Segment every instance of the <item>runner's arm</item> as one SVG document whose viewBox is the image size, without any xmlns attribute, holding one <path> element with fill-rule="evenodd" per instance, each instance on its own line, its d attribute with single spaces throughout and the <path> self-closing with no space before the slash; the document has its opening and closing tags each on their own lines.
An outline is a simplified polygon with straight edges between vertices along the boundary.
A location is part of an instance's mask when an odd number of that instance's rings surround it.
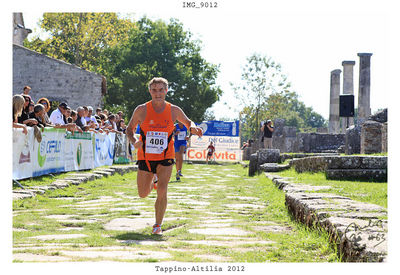
<svg viewBox="0 0 400 275">
<path fill-rule="evenodd" d="M 144 111 L 145 106 L 144 105 L 141 105 L 137 106 L 133 113 L 131 118 L 128 124 L 126 131 L 126 135 L 131 143 L 133 144 L 135 148 L 136 148 L 140 147 L 142 142 L 141 142 L 135 138 L 134 133 L 135 133 L 137 124 L 141 122 Z"/>
<path fill-rule="evenodd" d="M 191 134 L 198 135 L 200 138 L 203 134 L 202 130 L 199 126 L 198 128 L 195 123 L 188 118 L 185 114 L 182 109 L 177 106 L 173 106 L 172 111 L 173 119 L 174 121 L 174 118 L 184 124 Z"/>
</svg>

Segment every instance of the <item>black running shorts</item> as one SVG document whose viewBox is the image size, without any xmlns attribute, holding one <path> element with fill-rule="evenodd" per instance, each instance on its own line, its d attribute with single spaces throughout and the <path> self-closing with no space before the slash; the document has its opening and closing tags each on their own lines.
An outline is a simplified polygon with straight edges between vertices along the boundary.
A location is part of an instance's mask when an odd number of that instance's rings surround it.
<svg viewBox="0 0 400 275">
<path fill-rule="evenodd" d="M 160 164 L 163 166 L 169 166 L 175 164 L 174 159 L 164 159 L 166 160 L 154 161 L 148 161 L 150 165 L 150 172 L 145 160 L 138 160 L 136 164 L 138 165 L 138 169 L 144 171 L 155 173 L 156 173 L 156 169 L 158 164 Z"/>
</svg>

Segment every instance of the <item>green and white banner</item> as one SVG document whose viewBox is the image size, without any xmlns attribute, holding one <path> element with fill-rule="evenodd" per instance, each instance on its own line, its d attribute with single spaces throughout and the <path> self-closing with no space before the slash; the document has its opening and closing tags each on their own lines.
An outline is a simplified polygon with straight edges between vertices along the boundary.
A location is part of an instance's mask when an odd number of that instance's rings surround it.
<svg viewBox="0 0 400 275">
<path fill-rule="evenodd" d="M 88 132 L 78 133 L 73 134 L 68 131 L 65 135 L 64 148 L 64 165 L 65 171 L 70 171 L 88 169 L 94 169 L 94 153 L 93 148 L 92 133 Z"/>
<path fill-rule="evenodd" d="M 101 166 L 108 165 L 115 163 L 128 163 L 127 142 L 125 135 L 119 135 L 117 142 L 118 144 L 118 153 L 114 155 L 116 137 L 116 133 L 100 134 L 89 132 L 80 133 L 76 132 L 73 134 L 63 129 L 58 129 L 46 127 L 42 133 L 42 139 L 40 143 L 34 138 L 34 129 L 28 126 L 28 135 L 23 134 L 21 129 L 13 129 L 13 179 L 23 179 L 53 173 L 90 169 Z"/>
<path fill-rule="evenodd" d="M 30 141 L 33 145 L 32 157 L 32 177 L 40 176 L 40 175 L 52 173 L 56 173 L 64 171 L 65 155 L 64 149 L 64 145 L 65 140 L 64 136 L 66 132 L 65 129 L 46 128 L 42 133 L 42 140 L 39 144 L 33 136 Z M 33 132 L 32 128 L 28 129 Z"/>
</svg>

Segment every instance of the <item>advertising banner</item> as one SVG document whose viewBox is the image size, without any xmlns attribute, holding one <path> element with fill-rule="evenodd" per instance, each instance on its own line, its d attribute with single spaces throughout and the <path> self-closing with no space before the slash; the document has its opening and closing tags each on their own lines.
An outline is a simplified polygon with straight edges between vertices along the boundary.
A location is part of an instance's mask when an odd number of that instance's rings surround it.
<svg viewBox="0 0 400 275">
<path fill-rule="evenodd" d="M 94 155 L 93 148 L 92 133 L 88 132 L 78 133 L 77 131 L 73 134 L 64 130 L 64 163 L 65 171 L 69 171 L 89 169 L 94 169 L 94 161 L 93 163 Z"/>
<path fill-rule="evenodd" d="M 206 160 L 207 148 L 212 141 L 215 148 L 215 152 L 212 159 L 216 161 L 231 162 L 242 161 L 242 151 L 240 150 L 239 121 L 232 122 L 218 121 L 206 121 L 198 125 L 203 131 L 203 137 L 193 136 L 190 138 L 189 147 L 184 158 L 186 160 Z"/>
<path fill-rule="evenodd" d="M 230 122 L 220 121 L 206 121 L 201 123 L 197 126 L 200 127 L 203 131 L 203 135 L 206 136 L 226 136 L 239 137 L 239 121 Z"/>
<path fill-rule="evenodd" d="M 64 165 L 65 161 L 64 144 L 65 139 L 64 137 L 65 133 L 65 129 L 45 128 L 42 134 L 42 141 L 38 144 L 36 140 L 32 139 L 33 148 L 32 151 L 32 160 L 33 158 L 32 167 L 32 177 L 34 177 L 46 174 L 63 172 L 65 169 Z M 34 130 L 31 128 L 32 132 Z"/>
<path fill-rule="evenodd" d="M 241 161 L 242 157 L 242 151 L 240 150 L 222 150 L 216 149 L 212 158 L 212 160 L 224 162 L 236 162 Z M 206 149 L 196 148 L 188 148 L 185 156 L 185 160 L 190 160 L 195 161 L 197 160 L 202 161 L 206 161 L 207 151 Z"/>
<path fill-rule="evenodd" d="M 192 136 L 190 139 L 190 146 L 193 147 L 206 149 L 210 143 L 212 141 L 215 147 L 215 148 L 222 149 L 240 149 L 240 137 L 217 136 L 204 136 L 200 137 L 196 136 Z"/>
<path fill-rule="evenodd" d="M 129 147 L 128 149 L 129 144 L 128 140 L 125 135 L 117 134 L 115 135 L 115 139 L 114 152 L 115 150 L 114 159 L 114 163 L 119 164 L 124 164 L 129 163 Z"/>
<path fill-rule="evenodd" d="M 33 132 L 33 128 L 28 127 L 28 134 L 26 135 L 22 133 L 22 129 L 17 129 L 13 128 L 13 179 L 21 179 L 25 178 L 32 177 L 32 172 L 33 172 L 32 168 L 33 156 L 32 151 L 33 153 L 33 146 L 39 144 L 33 142 L 34 137 Z"/>
<path fill-rule="evenodd" d="M 107 165 L 113 165 L 114 151 L 115 137 L 115 133 L 108 133 L 110 134 L 102 133 L 95 133 L 94 136 L 95 145 L 94 148 L 94 167 L 97 167 Z"/>
</svg>

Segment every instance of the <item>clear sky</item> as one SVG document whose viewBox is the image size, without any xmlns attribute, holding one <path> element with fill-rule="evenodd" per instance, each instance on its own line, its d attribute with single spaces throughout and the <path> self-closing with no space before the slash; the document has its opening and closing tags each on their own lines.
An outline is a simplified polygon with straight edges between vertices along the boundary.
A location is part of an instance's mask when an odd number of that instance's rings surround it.
<svg viewBox="0 0 400 275">
<path fill-rule="evenodd" d="M 354 68 L 355 102 L 357 108 L 359 58 L 356 53 L 363 52 L 373 53 L 371 60 L 371 111 L 388 106 L 389 87 L 387 83 L 388 74 L 389 28 L 390 23 L 387 15 L 390 9 L 381 2 L 364 1 L 362 6 L 353 2 L 337 1 L 324 4 L 318 3 L 322 1 L 270 1 L 234 1 L 222 0 L 210 1 L 218 7 L 199 9 L 184 7 L 184 1 L 151 1 L 131 2 L 130 7 L 117 6 L 107 11 L 130 12 L 135 20 L 145 15 L 153 19 L 168 20 L 172 17 L 177 18 L 183 23 L 185 28 L 202 41 L 202 55 L 209 62 L 220 65 L 220 71 L 217 81 L 224 93 L 220 101 L 214 104 L 212 108 L 217 118 L 225 117 L 238 118 L 239 107 L 229 82 L 237 83 L 240 79 L 242 68 L 246 62 L 246 58 L 255 52 L 271 57 L 282 65 L 283 72 L 288 76 L 294 90 L 300 95 L 300 99 L 327 119 L 329 114 L 330 72 L 335 69 L 342 69 L 342 60 L 356 60 Z M 43 10 L 37 8 L 24 11 L 25 26 L 34 30 Z M 88 11 L 98 11 L 97 5 L 91 10 L 89 6 Z M 56 11 L 71 11 L 60 7 Z M 202 2 L 196 1 L 197 7 Z"/>
</svg>

